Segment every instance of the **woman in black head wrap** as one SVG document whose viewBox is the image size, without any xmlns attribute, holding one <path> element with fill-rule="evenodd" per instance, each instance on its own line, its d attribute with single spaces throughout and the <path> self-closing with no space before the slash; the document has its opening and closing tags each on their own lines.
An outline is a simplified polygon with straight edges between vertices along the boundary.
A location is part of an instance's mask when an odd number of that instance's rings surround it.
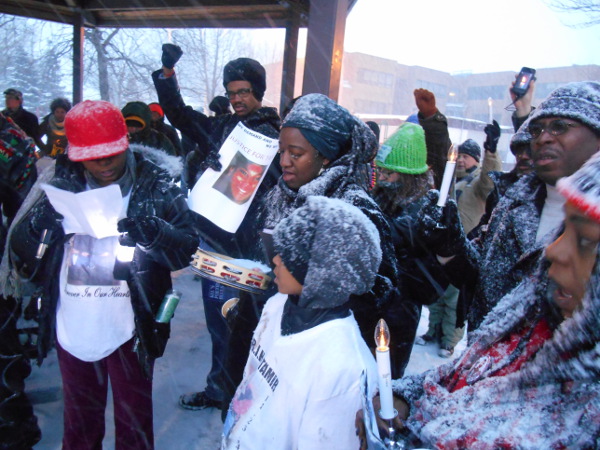
<svg viewBox="0 0 600 450">
<path fill-rule="evenodd" d="M 369 293 L 351 297 L 351 307 L 367 344 L 373 346 L 373 332 L 383 306 L 396 282 L 396 264 L 389 226 L 379 208 L 367 192 L 369 181 L 369 163 L 374 157 L 378 148 L 376 137 L 368 126 L 326 96 L 319 94 L 309 94 L 298 99 L 284 121 L 280 135 L 280 162 L 283 174 L 278 183 L 267 195 L 261 209 L 259 228 L 273 228 L 293 211 L 304 204 L 308 196 L 316 195 L 340 199 L 359 208 L 375 225 L 379 231 L 383 256 L 374 287 Z"/>
</svg>

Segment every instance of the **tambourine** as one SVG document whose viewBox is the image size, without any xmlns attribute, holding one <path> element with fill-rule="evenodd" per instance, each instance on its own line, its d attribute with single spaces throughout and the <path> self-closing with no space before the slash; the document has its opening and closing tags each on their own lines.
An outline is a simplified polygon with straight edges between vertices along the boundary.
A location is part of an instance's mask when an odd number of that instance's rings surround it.
<svg viewBox="0 0 600 450">
<path fill-rule="evenodd" d="M 272 279 L 262 271 L 251 269 L 235 264 L 237 260 L 218 253 L 197 249 L 194 255 L 191 264 L 192 271 L 203 277 L 227 286 L 253 293 L 260 294 L 267 290 Z"/>
</svg>

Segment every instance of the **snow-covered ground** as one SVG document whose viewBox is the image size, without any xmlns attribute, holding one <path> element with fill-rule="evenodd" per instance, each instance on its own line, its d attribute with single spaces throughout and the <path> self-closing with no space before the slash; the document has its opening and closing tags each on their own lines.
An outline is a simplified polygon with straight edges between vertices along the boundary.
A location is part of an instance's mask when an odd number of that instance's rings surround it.
<svg viewBox="0 0 600 450">
<path fill-rule="evenodd" d="M 187 411 L 177 406 L 180 394 L 203 389 L 210 362 L 210 339 L 207 331 L 201 298 L 200 285 L 189 268 L 173 274 L 174 286 L 184 294 L 172 322 L 172 334 L 164 356 L 156 362 L 154 380 L 154 407 L 155 445 L 158 450 L 219 449 L 222 424 L 219 411 L 213 409 L 198 411 Z M 62 430 L 62 394 L 59 370 L 54 350 L 40 367 L 35 366 L 31 375 L 26 381 L 26 390 L 32 401 L 43 434 L 42 439 L 34 448 L 52 450 L 61 448 Z M 437 356 L 437 345 L 415 346 L 406 373 L 418 373 L 448 361 Z M 104 445 L 105 449 L 114 449 L 114 429 L 112 425 L 112 407 L 109 400 L 107 411 L 107 429 Z M 427 328 L 428 311 L 423 307 L 423 314 L 417 335 L 423 334 Z M 457 347 L 455 355 L 465 347 L 464 339 Z"/>
</svg>

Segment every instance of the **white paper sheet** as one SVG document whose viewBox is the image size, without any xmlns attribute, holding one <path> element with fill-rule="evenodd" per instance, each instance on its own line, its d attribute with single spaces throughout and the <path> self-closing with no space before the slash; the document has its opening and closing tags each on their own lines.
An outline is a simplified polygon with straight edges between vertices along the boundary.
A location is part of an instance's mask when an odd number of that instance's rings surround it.
<svg viewBox="0 0 600 450">
<path fill-rule="evenodd" d="M 63 227 L 66 234 L 74 233 L 87 234 L 98 239 L 110 236 L 118 236 L 117 223 L 123 209 L 123 202 L 120 187 L 114 184 L 105 187 L 77 193 L 62 190 L 47 184 L 41 184 L 41 187 L 45 192 L 56 211 L 64 216 Z"/>
<path fill-rule="evenodd" d="M 203 174 L 193 188 L 188 198 L 188 204 L 191 209 L 207 218 L 221 228 L 232 233 L 236 232 L 244 217 L 253 199 L 260 184 L 266 175 L 269 166 L 278 151 L 278 140 L 270 138 L 247 128 L 241 122 L 236 127 L 228 137 L 219 151 L 220 161 L 223 167 L 222 171 L 218 172 L 209 168 Z"/>
</svg>

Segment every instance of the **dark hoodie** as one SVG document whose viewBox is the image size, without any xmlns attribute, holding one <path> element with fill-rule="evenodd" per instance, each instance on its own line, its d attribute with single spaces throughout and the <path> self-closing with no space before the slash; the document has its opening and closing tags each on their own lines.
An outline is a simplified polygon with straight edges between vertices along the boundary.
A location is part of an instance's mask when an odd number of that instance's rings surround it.
<svg viewBox="0 0 600 450">
<path fill-rule="evenodd" d="M 133 120 L 143 125 L 142 130 L 130 135 L 130 143 L 135 144 L 140 144 L 145 146 L 159 149 L 165 151 L 167 154 L 176 156 L 177 152 L 168 137 L 151 127 L 151 110 L 145 103 L 136 101 L 127 103 L 121 111 L 126 121 Z"/>
</svg>

